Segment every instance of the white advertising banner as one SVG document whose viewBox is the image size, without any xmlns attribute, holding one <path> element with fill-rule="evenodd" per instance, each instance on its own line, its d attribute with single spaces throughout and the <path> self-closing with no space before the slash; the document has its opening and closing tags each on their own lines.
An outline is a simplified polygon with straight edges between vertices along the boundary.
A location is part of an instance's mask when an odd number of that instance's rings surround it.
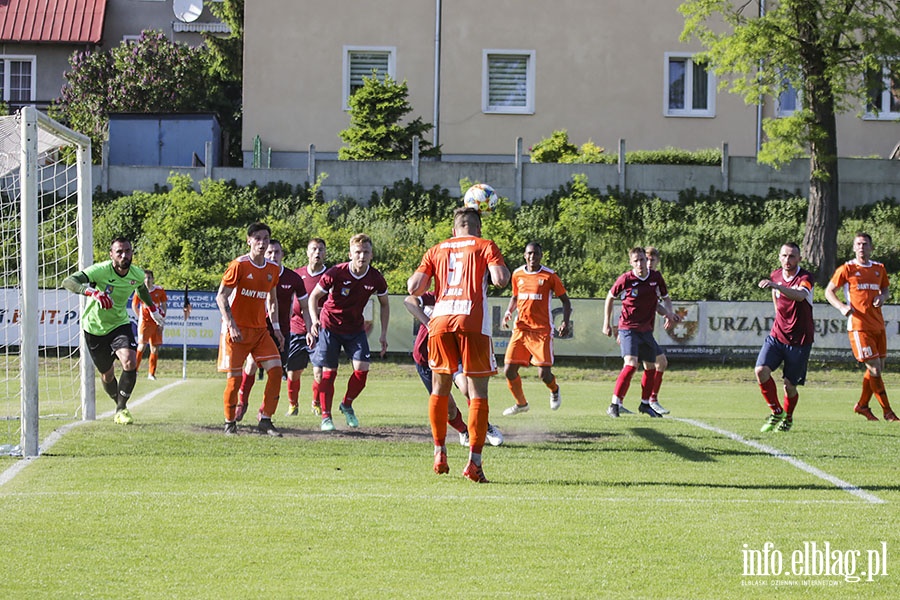
<svg viewBox="0 0 900 600">
<path fill-rule="evenodd" d="M 684 319 L 672 332 L 665 332 L 660 316 L 656 328 L 656 338 L 671 357 L 755 357 L 772 325 L 774 310 L 771 302 L 675 302 L 675 309 Z M 222 321 L 212 291 L 193 291 L 188 294 L 192 310 L 186 325 L 183 316 L 184 290 L 167 290 L 169 300 L 163 346 L 182 346 L 186 339 L 189 347 L 217 347 Z M 554 340 L 554 352 L 558 357 L 620 356 L 615 339 L 601 335 L 604 301 L 600 299 L 573 299 L 572 330 L 568 337 Z M 79 297 L 64 290 L 42 290 L 39 297 L 41 316 L 39 336 L 41 346 L 77 346 L 79 337 Z M 814 308 L 816 335 L 812 357 L 822 359 L 851 359 L 845 319 L 828 304 L 817 304 Z M 390 352 L 411 352 L 416 324 L 403 305 L 403 295 L 390 296 L 391 319 L 388 335 Z M 19 295 L 16 289 L 1 289 L 0 294 L 0 346 L 15 346 L 19 345 Z M 508 298 L 489 298 L 489 304 L 493 323 L 492 334 L 495 352 L 502 355 L 505 351 L 511 332 L 501 327 L 502 316 L 508 304 Z M 889 354 L 900 354 L 900 305 L 888 305 L 883 308 L 887 330 Z M 370 339 L 377 342 L 380 325 L 379 309 L 376 301 L 373 328 Z M 560 325 L 562 317 L 562 307 L 556 301 L 553 308 L 554 323 Z M 615 322 L 620 308 L 617 303 L 612 313 Z"/>
</svg>

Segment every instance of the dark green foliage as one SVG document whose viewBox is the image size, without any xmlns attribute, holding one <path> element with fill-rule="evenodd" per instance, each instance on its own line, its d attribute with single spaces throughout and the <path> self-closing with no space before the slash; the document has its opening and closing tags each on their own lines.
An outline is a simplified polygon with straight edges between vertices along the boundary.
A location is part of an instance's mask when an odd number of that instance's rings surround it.
<svg viewBox="0 0 900 600">
<path fill-rule="evenodd" d="M 423 136 L 434 127 L 418 117 L 404 125 L 400 122 L 413 110 L 408 101 L 408 86 L 406 81 L 398 82 L 385 74 L 382 79 L 377 72 L 373 71 L 372 76 L 363 78 L 364 84 L 349 99 L 351 126 L 340 132 L 340 137 L 348 145 L 339 149 L 339 159 L 344 160 L 408 160 L 412 157 L 413 137 L 419 137 L 420 157 L 434 157 L 440 155 L 440 148 L 434 148 Z"/>
<path fill-rule="evenodd" d="M 560 273 L 571 297 L 604 297 L 617 276 L 629 269 L 627 250 L 634 246 L 655 245 L 661 252 L 661 268 L 674 300 L 767 300 L 771 295 L 756 285 L 778 267 L 778 252 L 783 242 L 801 242 L 808 200 L 773 191 L 766 198 L 743 196 L 728 192 L 685 190 L 674 203 L 638 193 L 592 188 L 584 176 L 578 176 L 552 194 L 516 209 L 504 198 L 493 212 L 483 215 L 483 235 L 497 242 L 511 269 L 522 264 L 525 243 L 538 240 L 543 246 L 545 263 Z M 320 183 L 310 186 L 272 185 L 239 187 L 233 183 L 204 181 L 198 193 L 185 176 L 171 178 L 170 189 L 109 199 L 95 206 L 95 242 L 97 258 L 106 258 L 111 238 L 122 233 L 135 239 L 137 265 L 154 269 L 161 285 L 215 289 L 228 261 L 246 251 L 245 226 L 258 219 L 267 222 L 286 250 L 285 264 L 293 268 L 306 263 L 305 245 L 312 236 L 326 240 L 329 264 L 346 261 L 350 236 L 364 231 L 374 239 L 374 265 L 384 273 L 392 293 L 405 294 L 406 282 L 427 248 L 451 235 L 451 214 L 459 204 L 458 196 L 438 187 L 426 189 L 405 179 L 371 197 L 367 207 L 348 197 L 326 203 L 321 200 Z M 885 262 L 890 272 L 900 270 L 900 206 L 892 199 L 844 213 L 840 235 L 841 260 L 849 259 L 852 235 L 862 229 L 874 236 L 876 259 Z M 822 300 L 822 290 L 817 288 L 817 299 Z"/>
</svg>

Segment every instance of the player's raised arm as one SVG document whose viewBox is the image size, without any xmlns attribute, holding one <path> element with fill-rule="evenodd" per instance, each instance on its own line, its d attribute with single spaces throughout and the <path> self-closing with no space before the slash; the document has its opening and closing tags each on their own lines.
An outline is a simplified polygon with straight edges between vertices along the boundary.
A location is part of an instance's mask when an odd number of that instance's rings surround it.
<svg viewBox="0 0 900 600">
<path fill-rule="evenodd" d="M 510 282 L 510 272 L 504 263 L 497 265 L 489 265 L 488 268 L 490 275 L 492 284 L 499 288 L 503 288 Z"/>
<path fill-rule="evenodd" d="M 407 311 L 421 323 L 427 327 L 430 320 L 421 304 L 419 296 L 409 295 L 404 300 L 404 305 Z"/>
<path fill-rule="evenodd" d="M 416 271 L 409 277 L 407 284 L 407 290 L 410 295 L 415 296 L 420 296 L 430 288 L 431 277 L 425 273 L 420 271 Z"/>
</svg>

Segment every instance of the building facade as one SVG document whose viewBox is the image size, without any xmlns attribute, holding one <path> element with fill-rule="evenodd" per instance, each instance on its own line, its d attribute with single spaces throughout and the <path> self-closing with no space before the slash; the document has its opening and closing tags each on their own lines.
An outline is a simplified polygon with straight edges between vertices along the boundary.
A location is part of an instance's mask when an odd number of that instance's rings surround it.
<svg viewBox="0 0 900 600">
<path fill-rule="evenodd" d="M 176 17 L 175 4 L 185 4 L 184 0 L 5 0 L 0 3 L 0 81 L 3 87 L 1 99 L 13 110 L 29 103 L 44 111 L 58 96 L 65 81 L 64 74 L 69 68 L 69 59 L 74 52 L 113 48 L 124 41 L 137 39 L 142 31 L 148 29 L 162 30 L 173 41 L 194 45 L 202 43 L 201 32 L 228 33 L 227 26 L 219 22 L 204 5 L 202 0 L 187 0 L 186 4 L 192 7 L 192 12 L 183 13 L 183 20 Z"/>
<path fill-rule="evenodd" d="M 455 0 L 451 1 L 391 0 L 370 3 L 353 0 L 255 0 L 245 5 L 244 106 L 243 151 L 248 166 L 255 138 L 272 155 L 271 167 L 305 167 L 311 143 L 320 157 L 334 157 L 342 144 L 338 133 L 349 125 L 347 97 L 374 68 L 408 84 L 412 116 L 437 125 L 436 138 L 447 160 L 512 157 L 517 137 L 523 137 L 525 149 L 562 128 L 577 146 L 589 140 L 613 153 L 622 138 L 630 149 L 656 149 L 668 146 L 690 149 L 718 147 L 727 142 L 734 156 L 755 156 L 760 138 L 759 113 L 766 117 L 791 108 L 791 98 L 770 99 L 761 108 L 745 105 L 740 97 L 717 89 L 716 78 L 691 60 L 700 45 L 679 42 L 683 19 L 674 0 L 630 0 L 626 2 L 597 2 L 586 0 Z M 843 113 L 838 120 L 840 156 L 888 156 L 900 140 L 900 109 L 888 94 L 885 111 L 878 117 Z"/>
</svg>

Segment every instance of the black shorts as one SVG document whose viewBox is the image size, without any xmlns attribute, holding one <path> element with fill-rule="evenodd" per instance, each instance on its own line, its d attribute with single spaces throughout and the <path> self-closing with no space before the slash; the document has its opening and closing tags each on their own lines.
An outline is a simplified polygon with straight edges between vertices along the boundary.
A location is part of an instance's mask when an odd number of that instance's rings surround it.
<svg viewBox="0 0 900 600">
<path fill-rule="evenodd" d="M 84 335 L 92 359 L 100 373 L 105 373 L 112 367 L 116 359 L 115 352 L 124 348 L 136 350 L 137 345 L 131 323 L 121 325 L 105 335 L 98 336 L 85 331 Z"/>
</svg>

